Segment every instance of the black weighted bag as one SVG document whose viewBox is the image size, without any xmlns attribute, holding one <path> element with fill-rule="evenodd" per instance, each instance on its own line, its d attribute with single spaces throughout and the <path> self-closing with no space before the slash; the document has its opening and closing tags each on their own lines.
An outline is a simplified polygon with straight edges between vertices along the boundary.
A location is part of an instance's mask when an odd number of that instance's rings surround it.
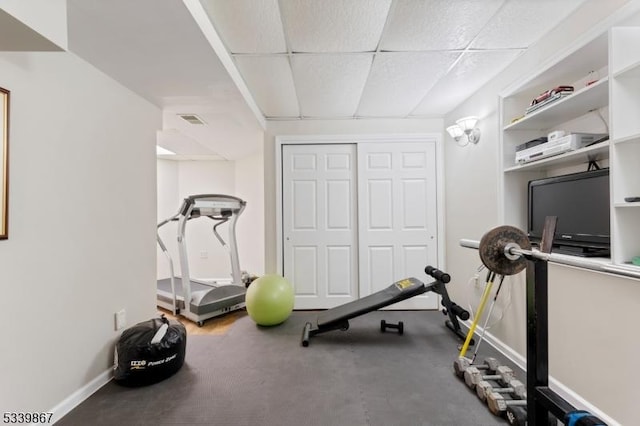
<svg viewBox="0 0 640 426">
<path fill-rule="evenodd" d="M 140 386 L 152 384 L 168 378 L 179 370 L 184 362 L 186 346 L 186 329 L 180 322 L 169 320 L 163 316 L 139 323 L 125 330 L 116 344 L 114 360 L 114 380 L 118 383 L 125 386 Z"/>
</svg>

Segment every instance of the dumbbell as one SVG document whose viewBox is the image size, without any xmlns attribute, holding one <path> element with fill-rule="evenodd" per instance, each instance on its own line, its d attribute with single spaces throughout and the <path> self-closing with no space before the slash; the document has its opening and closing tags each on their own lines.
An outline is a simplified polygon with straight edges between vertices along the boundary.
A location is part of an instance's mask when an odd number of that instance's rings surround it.
<svg viewBox="0 0 640 426">
<path fill-rule="evenodd" d="M 380 324 L 380 328 L 381 332 L 385 332 L 388 329 L 393 329 L 397 330 L 398 334 L 402 335 L 404 330 L 404 326 L 402 321 L 400 321 L 396 324 L 391 323 L 387 323 L 385 320 L 381 320 Z"/>
<path fill-rule="evenodd" d="M 485 380 L 478 382 L 476 386 L 476 392 L 480 400 L 485 401 L 489 392 L 500 393 L 507 393 L 511 394 L 515 398 L 522 399 L 526 394 L 526 386 L 520 381 L 515 379 L 506 384 L 506 387 L 498 387 L 500 388 L 493 387 L 491 383 Z"/>
<path fill-rule="evenodd" d="M 472 366 L 471 362 L 468 358 L 460 357 L 455 360 L 453 365 L 456 376 L 462 378 L 465 372 L 468 368 Z M 479 370 L 484 371 L 495 371 L 499 366 L 498 359 L 491 357 L 485 358 L 484 364 L 476 365 L 472 365 Z"/>
<path fill-rule="evenodd" d="M 495 374 L 483 375 L 481 371 L 475 367 L 471 367 L 467 368 L 464 374 L 465 383 L 472 389 L 482 380 L 500 380 L 502 384 L 506 384 L 510 382 L 514 379 L 514 375 L 513 371 L 510 367 L 504 366 L 500 366 L 495 370 Z"/>
<path fill-rule="evenodd" d="M 509 406 L 505 412 L 505 416 L 509 424 L 513 426 L 527 426 L 527 420 L 528 420 L 526 407 L 522 406 Z M 551 426 L 557 426 L 558 422 L 550 413 L 549 415 L 550 417 L 548 425 Z"/>
<path fill-rule="evenodd" d="M 508 400 L 503 397 L 500 393 L 492 392 L 487 392 L 487 402 L 489 409 L 493 414 L 497 415 L 501 415 L 506 411 L 508 407 L 519 406 L 527 406 L 526 396 L 526 392 L 521 399 L 516 399 Z"/>
</svg>

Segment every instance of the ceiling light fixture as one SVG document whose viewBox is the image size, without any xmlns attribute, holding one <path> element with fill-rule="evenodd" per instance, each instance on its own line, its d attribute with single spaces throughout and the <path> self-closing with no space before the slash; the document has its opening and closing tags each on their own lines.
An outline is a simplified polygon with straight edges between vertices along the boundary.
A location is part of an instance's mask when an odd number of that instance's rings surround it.
<svg viewBox="0 0 640 426">
<path fill-rule="evenodd" d="M 448 127 L 446 129 L 450 136 L 457 142 L 459 146 L 465 146 L 470 143 L 477 144 L 480 138 L 481 133 L 479 128 L 475 127 L 479 119 L 475 116 L 469 116 L 458 119 L 455 124 Z"/>
</svg>

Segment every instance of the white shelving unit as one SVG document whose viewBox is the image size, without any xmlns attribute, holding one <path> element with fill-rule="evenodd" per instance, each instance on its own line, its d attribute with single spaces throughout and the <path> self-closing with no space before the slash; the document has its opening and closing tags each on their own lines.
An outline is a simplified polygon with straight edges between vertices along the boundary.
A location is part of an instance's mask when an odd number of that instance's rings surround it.
<svg viewBox="0 0 640 426">
<path fill-rule="evenodd" d="M 611 105 L 610 111 L 611 129 L 611 142 L 610 147 L 612 190 L 612 262 L 616 264 L 627 265 L 633 257 L 640 256 L 640 202 L 625 202 L 625 197 L 640 196 L 640 48 L 640 27 L 617 27 L 610 30 L 609 59 L 611 74 L 610 91 Z M 629 49 L 629 45 L 637 48 Z"/>
<path fill-rule="evenodd" d="M 629 264 L 632 258 L 640 255 L 640 202 L 633 203 L 625 202 L 624 197 L 640 196 L 640 27 L 616 27 L 577 48 L 502 97 L 500 114 L 502 126 L 501 136 L 502 206 L 503 222 L 526 230 L 527 210 L 527 185 L 530 180 L 587 170 L 589 162 L 595 161 L 602 167 L 610 167 L 611 193 L 611 216 L 612 264 L 635 269 Z M 560 155 L 521 165 L 515 163 L 516 147 L 525 142 L 545 135 L 556 130 L 584 133 L 609 133 L 611 140 Z M 531 100 L 544 91 L 562 85 L 574 85 L 574 93 L 530 114 L 523 115 Z M 586 85 L 590 72 L 594 72 L 600 78 L 594 83 Z"/>
</svg>

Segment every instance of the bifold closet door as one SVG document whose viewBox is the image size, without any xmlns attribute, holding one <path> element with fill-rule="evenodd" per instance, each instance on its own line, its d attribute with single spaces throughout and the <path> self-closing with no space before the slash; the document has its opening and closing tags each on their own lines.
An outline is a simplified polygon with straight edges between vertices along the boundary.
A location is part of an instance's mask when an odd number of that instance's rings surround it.
<svg viewBox="0 0 640 426">
<path fill-rule="evenodd" d="M 284 276 L 295 285 L 295 309 L 317 309 L 334 307 L 358 298 L 357 227 L 356 144 L 309 145 L 284 145 L 282 155 L 283 232 Z"/>
<path fill-rule="evenodd" d="M 435 142 L 420 142 L 378 143 L 358 143 L 358 228 L 360 297 L 376 292 L 403 278 L 413 277 L 430 282 L 424 271 L 426 264 L 437 265 L 437 216 L 436 151 Z M 392 309 L 438 309 L 438 296 L 431 292 L 393 305 Z"/>
</svg>

